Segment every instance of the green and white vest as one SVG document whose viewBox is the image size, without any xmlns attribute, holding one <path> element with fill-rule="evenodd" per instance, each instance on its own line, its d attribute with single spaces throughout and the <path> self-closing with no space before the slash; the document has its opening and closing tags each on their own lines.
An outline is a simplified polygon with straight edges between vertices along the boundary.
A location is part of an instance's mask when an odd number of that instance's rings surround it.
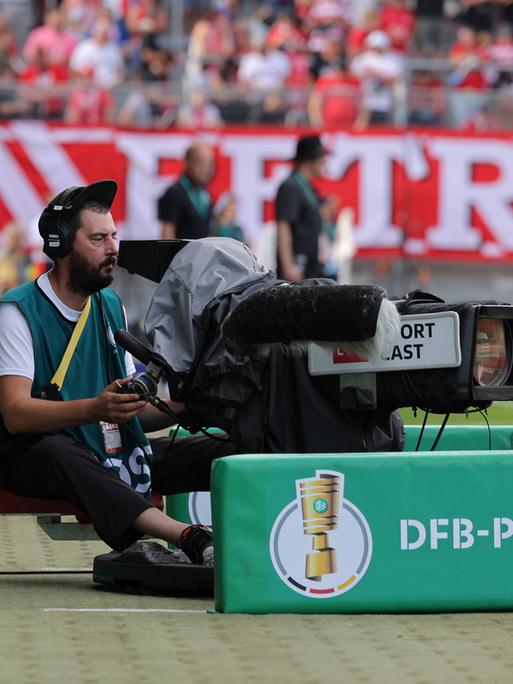
<svg viewBox="0 0 513 684">
<path fill-rule="evenodd" d="M 104 289 L 91 297 L 91 309 L 86 324 L 73 355 L 61 391 L 62 400 L 72 400 L 96 397 L 113 379 L 126 377 L 125 352 L 114 340 L 114 334 L 125 326 L 123 310 L 118 296 L 112 289 Z M 32 336 L 34 350 L 35 374 L 33 385 L 33 393 L 49 384 L 59 365 L 76 324 L 67 320 L 47 297 L 34 281 L 15 288 L 4 294 L 0 301 L 15 303 L 27 320 Z M 99 422 L 61 430 L 65 434 L 71 436 L 75 442 L 84 446 L 106 467 L 144 496 L 150 496 L 151 481 L 149 464 L 152 455 L 151 448 L 137 417 L 126 424 L 120 424 L 123 450 L 113 455 L 106 454 L 102 430 Z"/>
</svg>

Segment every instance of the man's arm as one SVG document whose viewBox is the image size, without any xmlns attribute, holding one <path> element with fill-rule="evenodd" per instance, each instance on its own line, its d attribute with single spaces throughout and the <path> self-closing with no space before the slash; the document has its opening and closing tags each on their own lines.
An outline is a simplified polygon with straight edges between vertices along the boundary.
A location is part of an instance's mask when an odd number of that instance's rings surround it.
<svg viewBox="0 0 513 684">
<path fill-rule="evenodd" d="M 96 397 L 69 401 L 54 401 L 31 398 L 32 381 L 26 377 L 13 375 L 0 376 L 0 411 L 7 430 L 11 433 L 42 433 L 57 432 L 67 428 L 102 421 L 113 423 L 126 423 L 141 413 L 145 406 L 145 402 L 140 400 L 137 394 L 125 394 L 117 392 L 119 385 L 129 381 L 125 379 L 114 381 Z"/>
<path fill-rule="evenodd" d="M 176 239 L 176 226 L 174 223 L 163 221 L 161 225 L 161 239 Z"/>
<path fill-rule="evenodd" d="M 300 269 L 297 265 L 294 258 L 293 251 L 292 230 L 290 225 L 287 221 L 281 220 L 277 222 L 278 257 L 282 273 L 284 278 L 291 281 L 298 281 L 303 279 L 303 275 Z"/>
</svg>

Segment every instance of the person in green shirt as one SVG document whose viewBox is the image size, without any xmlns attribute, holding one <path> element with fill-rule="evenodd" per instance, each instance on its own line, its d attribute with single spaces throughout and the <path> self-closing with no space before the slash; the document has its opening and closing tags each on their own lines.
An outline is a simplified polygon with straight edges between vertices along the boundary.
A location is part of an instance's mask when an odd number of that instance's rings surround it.
<svg viewBox="0 0 513 684">
<path fill-rule="evenodd" d="M 184 438 L 171 446 L 167 437 L 148 441 L 144 432 L 166 428 L 173 420 L 133 393 L 119 392 L 135 369 L 132 358 L 114 341 L 115 332 L 125 327 L 124 309 L 116 293 L 110 289 L 118 252 L 116 228 L 110 210 L 117 188 L 115 181 L 104 180 L 85 187 L 68 188 L 55 197 L 44 210 L 38 223 L 46 254 L 54 261 L 54 268 L 36 280 L 8 291 L 0 300 L 0 486 L 22 495 L 67 500 L 89 517 L 100 537 L 115 550 L 125 549 L 145 534 L 178 545 L 194 563 L 213 564 L 212 531 L 202 526 L 190 526 L 166 516 L 150 503 L 151 488 L 163 494 L 208 489 L 212 459 L 234 453 L 235 447 L 230 442 L 215 442 L 203 437 Z M 63 380 L 58 387 L 54 377 L 79 320 L 84 325 Z M 168 406 L 178 417 L 185 406 L 168 400 Z"/>
</svg>

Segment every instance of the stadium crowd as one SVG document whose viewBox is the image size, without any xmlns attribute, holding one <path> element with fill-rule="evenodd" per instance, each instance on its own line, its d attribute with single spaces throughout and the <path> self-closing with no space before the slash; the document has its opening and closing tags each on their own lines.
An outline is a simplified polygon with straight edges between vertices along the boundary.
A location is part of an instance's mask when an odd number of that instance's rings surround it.
<svg viewBox="0 0 513 684">
<path fill-rule="evenodd" d="M 483 129 L 510 126 L 513 52 L 513 3 L 508 0 L 266 0 L 194 0 L 184 3 L 178 32 L 172 3 L 167 0 L 0 0 L 0 118 L 39 118 L 94 125 L 114 123 L 127 126 L 167 128 L 177 126 L 204 128 L 237 123 L 303 125 L 332 129 L 383 124 L 445 125 Z"/>
</svg>

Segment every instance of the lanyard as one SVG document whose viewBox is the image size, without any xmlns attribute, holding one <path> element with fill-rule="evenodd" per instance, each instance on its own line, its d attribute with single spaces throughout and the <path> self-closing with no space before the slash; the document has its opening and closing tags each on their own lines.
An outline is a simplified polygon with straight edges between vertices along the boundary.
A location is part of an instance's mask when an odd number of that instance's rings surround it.
<svg viewBox="0 0 513 684">
<path fill-rule="evenodd" d="M 208 192 L 202 188 L 195 188 L 192 184 L 187 176 L 181 176 L 180 181 L 190 200 L 199 216 L 203 218 L 207 216 L 210 206 L 210 197 Z"/>
<path fill-rule="evenodd" d="M 319 204 L 319 199 L 313 188 L 299 171 L 294 171 L 292 176 L 296 181 L 302 188 L 307 196 L 307 198 L 311 204 L 318 208 Z"/>
<path fill-rule="evenodd" d="M 60 364 L 51 381 L 51 383 L 56 385 L 59 391 L 61 389 L 72 357 L 88 318 L 91 306 L 91 298 L 89 297 L 74 328 L 72 335 L 65 351 Z"/>
</svg>

